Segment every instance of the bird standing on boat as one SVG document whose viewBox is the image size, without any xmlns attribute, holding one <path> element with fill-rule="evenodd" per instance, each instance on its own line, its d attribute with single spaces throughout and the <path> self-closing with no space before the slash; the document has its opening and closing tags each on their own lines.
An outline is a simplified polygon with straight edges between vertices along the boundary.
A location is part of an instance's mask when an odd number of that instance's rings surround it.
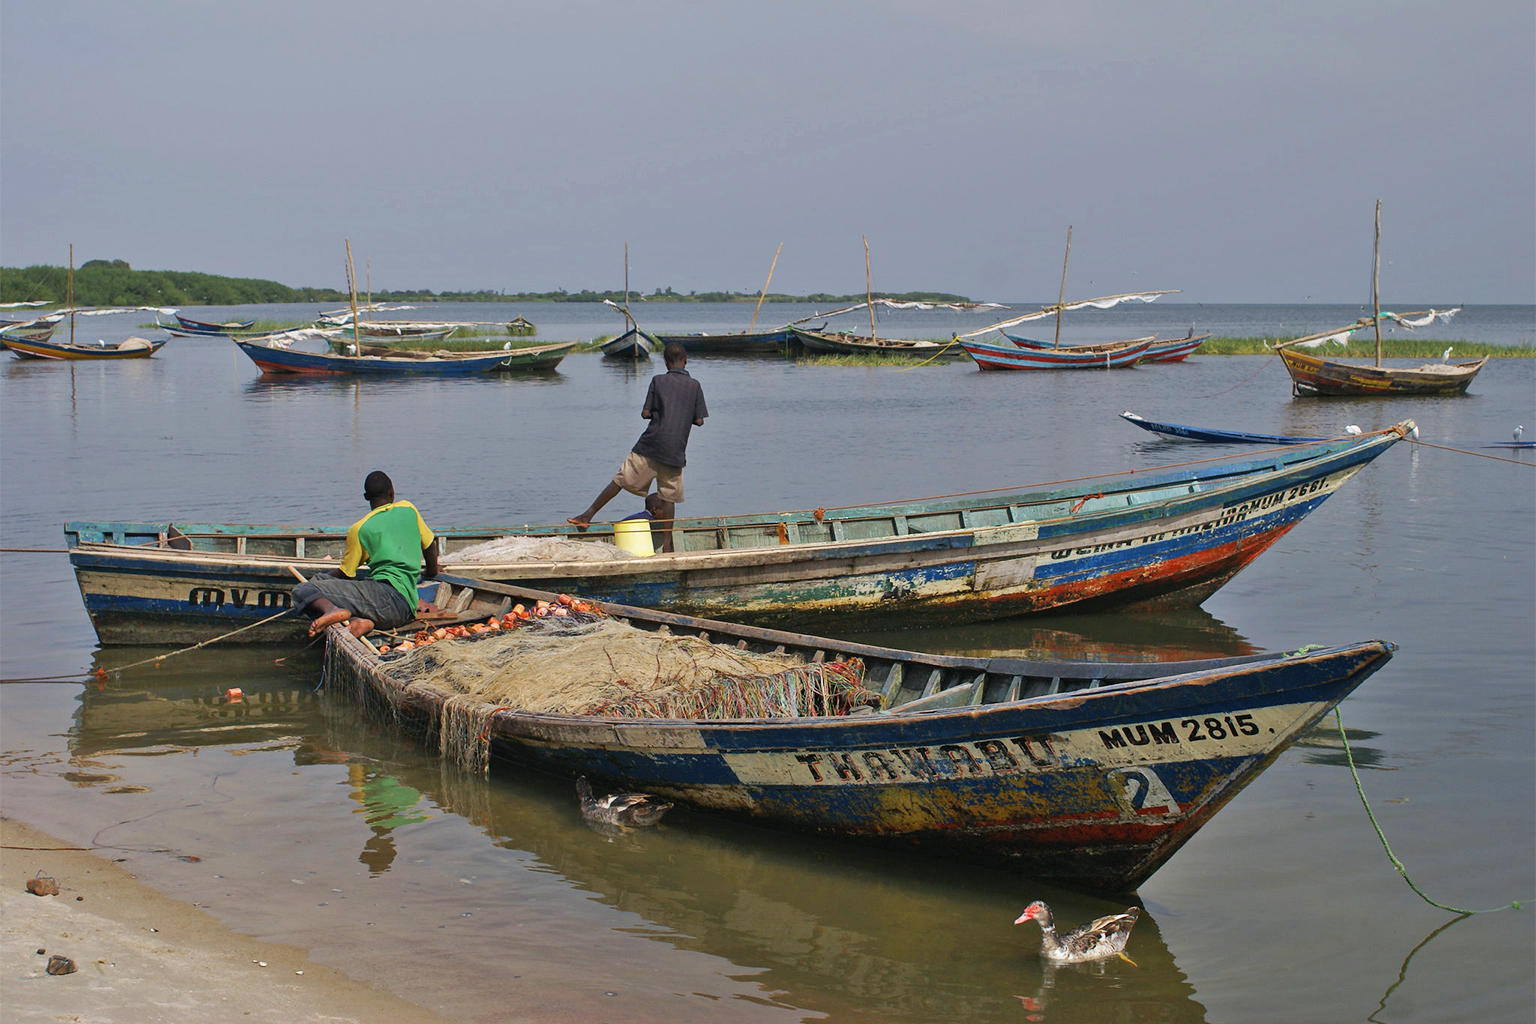
<svg viewBox="0 0 1536 1024">
<path fill-rule="evenodd" d="M 654 795 L 639 793 L 618 793 L 596 798 L 586 777 L 582 775 L 576 783 L 582 817 L 590 824 L 607 831 L 650 826 L 656 824 L 666 812 L 673 807 L 672 803 L 659 801 Z"/>
<path fill-rule="evenodd" d="M 1517 425 L 1512 435 L 1514 441 L 1517 442 L 1521 441 L 1523 434 L 1523 425 Z"/>
<path fill-rule="evenodd" d="M 1453 349 L 1453 346 L 1449 346 L 1443 351 L 1441 359 L 1443 363 L 1447 362 L 1450 355 Z"/>
<path fill-rule="evenodd" d="M 1042 934 L 1041 954 L 1045 959 L 1059 963 L 1077 963 L 1117 956 L 1136 966 L 1123 952 L 1131 930 L 1139 916 L 1139 908 L 1129 907 L 1125 913 L 1099 918 L 1062 936 L 1057 935 L 1051 910 L 1045 902 L 1037 900 L 1031 903 L 1013 924 L 1017 925 L 1033 919 L 1040 925 Z"/>
<path fill-rule="evenodd" d="M 1344 427 L 1344 433 L 1347 435 L 1359 435 L 1363 432 L 1360 426 L 1353 424 L 1349 424 Z"/>
</svg>

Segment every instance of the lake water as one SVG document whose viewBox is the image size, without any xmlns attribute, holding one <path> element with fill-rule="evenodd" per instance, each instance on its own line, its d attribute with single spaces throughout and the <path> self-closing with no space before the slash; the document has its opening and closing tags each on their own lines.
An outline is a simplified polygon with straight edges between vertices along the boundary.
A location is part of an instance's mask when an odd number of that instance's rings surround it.
<svg viewBox="0 0 1536 1024">
<path fill-rule="evenodd" d="M 211 647 L 109 681 L 0 685 L 3 810 L 118 858 L 141 878 L 255 936 L 309 947 L 318 959 L 450 1016 L 479 1021 L 1185 1022 L 1529 1020 L 1536 938 L 1531 909 L 1457 919 L 1420 901 L 1394 872 L 1358 800 L 1331 718 L 1276 762 L 1139 890 L 1143 913 L 1123 962 L 1049 970 L 1037 959 L 1038 930 L 1010 924 L 1030 899 L 1046 898 L 1066 927 L 1124 906 L 998 872 L 768 832 L 677 809 L 659 831 L 611 841 L 583 828 L 567 781 L 499 767 L 488 780 L 460 774 L 346 703 L 317 692 L 318 652 Z M 1062 615 L 951 629 L 874 632 L 862 638 L 919 650 L 1173 659 L 1382 638 L 1400 644 L 1398 655 L 1341 707 L 1371 806 L 1412 879 L 1441 903 L 1480 909 L 1535 897 L 1536 479 L 1532 454 L 1479 447 L 1536 427 L 1536 359 L 1492 360 L 1463 397 L 1409 400 L 1296 399 L 1273 357 L 1198 357 L 1180 365 L 1085 373 L 980 373 L 968 362 L 903 371 L 698 356 L 690 364 L 713 414 L 690 442 L 685 514 L 844 505 L 1077 477 L 1219 454 L 1156 440 L 1119 419 L 1120 410 L 1186 424 L 1314 435 L 1416 419 L 1423 441 L 1477 454 L 1399 443 L 1197 610 L 1159 614 Z M 362 514 L 361 477 L 383 467 L 432 523 L 551 522 L 584 508 L 640 433 L 639 406 L 654 366 L 611 365 L 594 353 L 569 356 L 555 373 L 452 381 L 264 380 L 227 340 L 176 339 L 154 359 L 80 366 L 0 359 L 0 503 L 6 548 L 59 548 L 65 519 L 350 522 Z M 0 556 L 0 672 L 9 680 L 127 664 L 159 651 L 97 648 L 64 554 L 7 552 Z M 1354 307 L 1200 307 L 1155 304 L 1071 335 L 1177 332 L 1290 336 L 1351 321 Z M 524 312 L 548 341 L 615 333 L 620 317 L 589 305 L 434 306 L 410 315 L 490 320 Z M 1532 307 L 1473 307 L 1427 336 L 1518 345 L 1532 340 Z M 744 328 L 751 306 L 656 306 L 652 330 Z M 941 322 L 888 314 L 880 329 L 934 337 L 989 321 L 947 313 Z M 301 320 L 314 306 L 187 311 Z M 128 317 L 89 321 L 93 340 L 143 332 Z M 616 519 L 639 508 L 624 495 L 606 509 Z M 794 319 L 766 306 L 760 323 Z"/>
</svg>

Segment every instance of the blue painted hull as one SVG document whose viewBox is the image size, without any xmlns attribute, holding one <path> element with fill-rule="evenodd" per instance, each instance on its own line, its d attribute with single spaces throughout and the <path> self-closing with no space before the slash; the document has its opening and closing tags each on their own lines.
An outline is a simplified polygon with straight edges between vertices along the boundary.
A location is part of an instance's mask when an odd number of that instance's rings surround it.
<svg viewBox="0 0 1536 1024">
<path fill-rule="evenodd" d="M 1169 437 L 1192 441 L 1219 444 L 1246 444 L 1293 445 L 1321 441 L 1321 438 L 1251 433 L 1160 423 L 1149 421 L 1127 411 L 1121 414 L 1122 418 L 1147 431 Z"/>
<path fill-rule="evenodd" d="M 323 374 L 346 375 L 425 376 L 471 375 L 513 368 L 523 369 L 552 368 L 576 343 L 553 344 L 547 358 L 529 359 L 529 351 L 508 351 L 487 355 L 421 359 L 323 354 L 276 348 L 233 338 L 235 344 L 266 374 Z"/>
</svg>

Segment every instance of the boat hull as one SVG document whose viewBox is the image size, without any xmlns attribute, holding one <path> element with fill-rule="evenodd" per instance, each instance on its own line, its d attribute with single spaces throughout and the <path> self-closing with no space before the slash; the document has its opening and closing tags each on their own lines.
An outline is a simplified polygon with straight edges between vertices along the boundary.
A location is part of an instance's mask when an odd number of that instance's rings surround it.
<svg viewBox="0 0 1536 1024">
<path fill-rule="evenodd" d="M 1106 346 L 1095 352 L 1075 351 L 1069 348 L 1025 348 L 1017 345 L 997 346 L 961 339 L 959 344 L 972 358 L 982 370 L 1110 369 L 1131 367 L 1140 361 L 1152 344 L 1151 340 L 1120 346 Z"/>
<path fill-rule="evenodd" d="M 546 715 L 499 708 L 484 726 L 494 755 L 559 774 L 591 776 L 612 787 L 646 792 L 775 828 L 892 844 L 900 850 L 995 866 L 1034 878 L 1104 892 L 1133 891 L 1282 751 L 1392 656 L 1393 646 L 1378 640 L 1309 654 L 1191 663 L 1116 682 L 1114 666 L 998 662 L 854 648 L 824 638 L 762 633 L 739 641 L 755 649 L 814 650 L 833 660 L 858 657 L 869 665 L 867 681 L 885 691 L 877 677 L 965 681 L 884 712 L 857 716 L 693 721 Z M 441 718 L 445 693 L 414 677 L 405 683 L 384 673 L 385 659 L 341 628 L 329 630 L 325 686 L 373 704 L 395 721 L 432 733 Z M 666 628 L 732 643 L 738 634 L 727 624 L 677 617 Z M 608 607 L 643 628 L 655 628 L 642 610 Z M 1039 683 L 1056 691 L 1022 699 L 1006 699 Z M 1064 692 L 1061 677 L 1081 676 Z"/>
<path fill-rule="evenodd" d="M 1390 431 L 1282 451 L 1245 463 L 1141 474 L 1120 486 L 999 495 L 981 506 L 938 502 L 815 513 L 678 521 L 673 530 L 680 552 L 643 559 L 475 564 L 476 576 L 556 590 L 579 590 L 601 599 L 735 621 L 779 625 L 943 624 L 996 619 L 1067 607 L 1197 605 L 1275 542 L 1413 425 L 1405 422 Z M 72 562 L 92 624 L 103 643 L 190 643 L 256 622 L 279 609 L 295 583 L 289 565 L 310 573 L 336 564 L 345 527 L 244 527 L 180 524 L 205 550 L 175 550 L 160 546 L 166 527 L 146 524 L 66 524 Z M 508 534 L 575 536 L 557 527 L 439 527 L 445 565 L 469 545 Z M 299 621 L 283 619 L 235 639 L 255 640 L 298 635 Z"/>
<path fill-rule="evenodd" d="M 1147 420 L 1127 410 L 1120 415 L 1123 419 L 1149 432 L 1173 439 L 1214 444 L 1246 444 L 1291 445 L 1318 442 L 1322 438 L 1249 433 L 1174 424 L 1165 424 Z"/>
<path fill-rule="evenodd" d="M 1330 360 L 1282 347 L 1277 351 L 1293 382 L 1293 392 L 1300 396 L 1371 396 L 1444 395 L 1464 393 L 1488 358 L 1455 364 L 1446 372 L 1408 368 L 1378 367 Z"/>
<path fill-rule="evenodd" d="M 352 356 L 304 352 L 234 339 L 236 345 L 266 374 L 427 376 L 466 375 L 512 369 L 553 369 L 578 343 L 565 342 L 525 349 L 458 357 L 428 358 Z"/>
<path fill-rule="evenodd" d="M 118 346 L 94 346 L 57 342 L 46 339 L 6 336 L 4 345 L 19 357 L 65 361 L 94 361 L 145 358 L 151 357 L 167 343 L 168 338 L 129 348 Z"/>
<path fill-rule="evenodd" d="M 604 357 L 639 359 L 648 357 L 661 346 L 656 338 L 636 328 L 633 328 L 599 346 Z"/>
<path fill-rule="evenodd" d="M 948 343 L 922 340 L 880 339 L 875 340 L 850 334 L 840 334 L 791 328 L 795 340 L 807 351 L 822 353 L 890 356 L 914 355 L 926 357 L 935 355 L 949 349 L 959 356 L 959 352 Z"/>
<path fill-rule="evenodd" d="M 767 331 L 718 334 L 708 333 L 684 334 L 657 334 L 653 337 L 662 346 L 674 342 L 679 344 L 690 353 L 731 354 L 776 354 L 782 352 L 791 340 L 792 334 L 788 327 Z"/>
</svg>

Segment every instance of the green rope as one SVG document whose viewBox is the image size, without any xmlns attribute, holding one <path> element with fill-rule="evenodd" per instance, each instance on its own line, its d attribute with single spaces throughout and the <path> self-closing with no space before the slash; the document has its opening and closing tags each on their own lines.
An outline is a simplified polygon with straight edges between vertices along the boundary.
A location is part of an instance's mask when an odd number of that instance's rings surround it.
<svg viewBox="0 0 1536 1024">
<path fill-rule="evenodd" d="M 1407 874 L 1405 867 L 1392 851 L 1385 836 L 1370 807 L 1344 730 L 1341 713 L 1336 705 L 1334 715 L 1345 754 L 1359 796 L 1378 838 L 1394 867 L 1409 887 L 1424 901 L 1437 908 L 1463 916 L 1501 911 L 1505 909 L 1520 909 L 1522 905 L 1518 900 L 1496 908 L 1484 910 L 1471 910 L 1452 907 L 1433 900 L 1420 889 Z"/>
</svg>

